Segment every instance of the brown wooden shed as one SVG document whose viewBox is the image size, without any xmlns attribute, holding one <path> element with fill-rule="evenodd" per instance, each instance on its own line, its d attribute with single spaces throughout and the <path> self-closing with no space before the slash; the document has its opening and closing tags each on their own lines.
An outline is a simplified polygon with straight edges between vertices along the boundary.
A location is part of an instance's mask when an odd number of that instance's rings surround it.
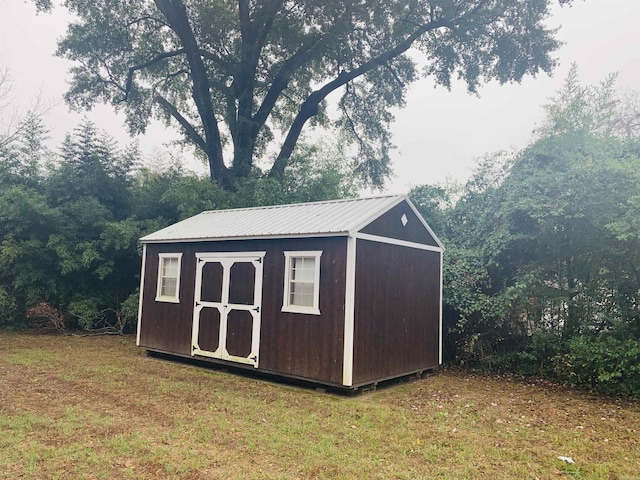
<svg viewBox="0 0 640 480">
<path fill-rule="evenodd" d="M 442 358 L 442 245 L 407 197 L 399 195 L 231 210 L 207 211 L 141 238 L 143 250 L 137 344 L 150 351 L 222 364 L 233 365 L 342 388 L 352 389 L 438 367 Z"/>
</svg>

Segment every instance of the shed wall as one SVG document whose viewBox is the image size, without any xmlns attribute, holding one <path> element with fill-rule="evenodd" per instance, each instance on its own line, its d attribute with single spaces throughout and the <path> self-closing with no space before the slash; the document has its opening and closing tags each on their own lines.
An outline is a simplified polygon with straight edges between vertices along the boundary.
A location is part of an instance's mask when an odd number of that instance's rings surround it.
<svg viewBox="0 0 640 480">
<path fill-rule="evenodd" d="M 190 356 L 196 264 L 195 252 L 225 252 L 266 251 L 264 262 L 259 370 L 310 379 L 335 384 L 342 384 L 344 324 L 346 241 L 345 236 L 302 239 L 284 239 L 181 243 L 169 244 L 148 244 L 140 328 L 140 346 L 151 350 L 174 354 Z M 321 250 L 320 274 L 320 315 L 312 315 L 282 312 L 284 281 L 284 250 Z M 158 253 L 182 253 L 180 293 L 180 304 L 155 302 L 158 267 Z M 204 361 L 219 361 L 197 356 Z"/>
<path fill-rule="evenodd" d="M 353 384 L 358 385 L 434 367 L 439 366 L 440 293 L 441 253 L 358 239 L 356 249 L 356 274 L 354 308 L 354 357 Z"/>
<path fill-rule="evenodd" d="M 407 202 L 403 201 L 361 229 L 360 232 L 368 234 L 391 238 L 438 247 L 438 243 L 424 226 Z M 404 226 L 401 219 L 403 215 L 406 215 L 407 222 Z"/>
</svg>

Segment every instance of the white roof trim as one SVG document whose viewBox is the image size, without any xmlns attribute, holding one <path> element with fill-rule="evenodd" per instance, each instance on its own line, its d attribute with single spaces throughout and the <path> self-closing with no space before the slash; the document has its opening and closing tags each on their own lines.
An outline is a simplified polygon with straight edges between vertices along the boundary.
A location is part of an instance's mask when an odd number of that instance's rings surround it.
<svg viewBox="0 0 640 480">
<path fill-rule="evenodd" d="M 242 236 L 218 238 L 205 237 L 201 238 L 172 239 L 158 240 L 144 240 L 145 236 L 140 239 L 141 243 L 146 244 L 179 243 L 213 242 L 229 241 L 248 240 L 277 239 L 313 238 L 349 236 L 349 232 L 343 232 L 318 233 L 312 234 L 291 234 L 281 235 L 259 236 Z"/>
<path fill-rule="evenodd" d="M 426 222 L 415 206 L 408 197 L 405 197 L 407 203 L 417 217 L 433 238 L 441 249 L 443 251 L 445 250 L 444 246 L 428 224 Z"/>
</svg>

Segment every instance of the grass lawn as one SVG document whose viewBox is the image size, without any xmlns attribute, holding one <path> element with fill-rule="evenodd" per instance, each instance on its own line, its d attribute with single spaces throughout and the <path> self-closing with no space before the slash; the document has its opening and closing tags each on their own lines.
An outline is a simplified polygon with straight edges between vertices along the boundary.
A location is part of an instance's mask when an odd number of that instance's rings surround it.
<svg viewBox="0 0 640 480">
<path fill-rule="evenodd" d="M 569 478 L 600 479 L 640 479 L 640 403 L 603 398 L 543 384 L 524 383 L 508 379 L 446 372 L 361 395 L 345 396 L 147 357 L 130 336 L 94 338 L 0 332 L 0 479 L 28 478 L 45 479 L 145 479 L 168 478 L 193 479 L 466 479 L 546 479 Z M 572 457 L 573 465 L 559 460 L 558 456 Z"/>
</svg>

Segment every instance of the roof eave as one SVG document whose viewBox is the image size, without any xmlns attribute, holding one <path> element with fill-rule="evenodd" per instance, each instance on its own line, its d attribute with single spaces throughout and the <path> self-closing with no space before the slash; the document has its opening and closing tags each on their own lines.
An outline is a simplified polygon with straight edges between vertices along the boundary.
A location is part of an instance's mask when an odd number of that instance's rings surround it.
<svg viewBox="0 0 640 480">
<path fill-rule="evenodd" d="M 144 236 L 139 239 L 140 243 L 145 244 L 176 243 L 214 242 L 227 241 L 242 241 L 255 240 L 284 239 L 311 238 L 348 236 L 351 234 L 347 231 L 342 231 L 338 232 L 326 232 L 304 233 L 292 234 L 270 235 L 245 236 L 225 237 L 211 237 L 187 238 L 146 239 Z"/>
</svg>

